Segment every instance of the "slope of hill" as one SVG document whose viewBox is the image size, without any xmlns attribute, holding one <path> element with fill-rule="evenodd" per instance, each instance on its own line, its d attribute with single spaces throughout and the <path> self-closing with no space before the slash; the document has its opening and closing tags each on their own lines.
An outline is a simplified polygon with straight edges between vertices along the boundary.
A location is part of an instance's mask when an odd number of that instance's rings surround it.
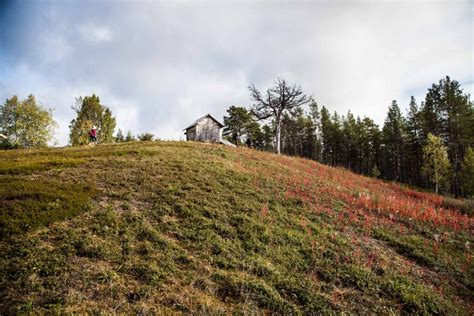
<svg viewBox="0 0 474 316">
<path fill-rule="evenodd" d="M 0 314 L 23 312 L 59 312 L 98 311 L 130 313 L 178 312 L 225 313 L 238 312 L 314 313 L 334 311 L 348 311 L 358 313 L 410 313 L 469 314 L 473 309 L 473 275 L 472 250 L 474 221 L 472 217 L 453 210 L 442 209 L 442 197 L 404 188 L 397 185 L 356 175 L 345 170 L 321 165 L 312 161 L 260 152 L 248 149 L 179 142 L 139 142 L 105 146 L 1 152 L 0 157 Z"/>
</svg>

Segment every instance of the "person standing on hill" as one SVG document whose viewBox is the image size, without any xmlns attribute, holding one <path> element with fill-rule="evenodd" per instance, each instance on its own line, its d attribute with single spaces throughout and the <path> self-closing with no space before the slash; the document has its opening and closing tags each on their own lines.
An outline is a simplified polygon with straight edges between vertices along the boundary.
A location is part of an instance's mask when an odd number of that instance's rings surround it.
<svg viewBox="0 0 474 316">
<path fill-rule="evenodd" d="M 93 143 L 97 142 L 97 130 L 96 126 L 93 126 L 89 133 L 90 138 L 90 142 L 95 142 Z"/>
</svg>

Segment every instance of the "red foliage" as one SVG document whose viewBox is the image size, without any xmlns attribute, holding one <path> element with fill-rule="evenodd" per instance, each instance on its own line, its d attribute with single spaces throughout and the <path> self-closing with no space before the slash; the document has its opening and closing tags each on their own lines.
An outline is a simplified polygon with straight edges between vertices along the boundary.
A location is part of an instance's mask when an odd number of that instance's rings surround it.
<svg viewBox="0 0 474 316">
<path fill-rule="evenodd" d="M 272 161 L 279 166 L 270 168 L 260 165 L 255 167 L 254 172 L 264 178 L 271 177 L 276 183 L 275 193 L 279 188 L 284 190 L 284 199 L 291 201 L 299 201 L 317 213 L 325 213 L 333 217 L 340 226 L 356 225 L 370 231 L 374 224 L 391 226 L 398 225 L 400 232 L 404 231 L 405 227 L 411 228 L 417 225 L 428 225 L 432 227 L 440 227 L 457 231 L 465 230 L 472 231 L 474 227 L 473 218 L 454 210 L 443 209 L 441 206 L 443 198 L 438 195 L 406 188 L 400 185 L 357 175 L 344 169 L 325 166 L 314 161 L 277 155 L 271 155 Z"/>
</svg>

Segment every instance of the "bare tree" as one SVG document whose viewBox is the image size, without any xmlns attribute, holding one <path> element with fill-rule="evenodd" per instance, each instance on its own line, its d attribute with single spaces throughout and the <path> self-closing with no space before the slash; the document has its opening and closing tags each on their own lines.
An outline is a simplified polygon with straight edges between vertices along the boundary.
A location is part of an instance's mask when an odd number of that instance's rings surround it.
<svg viewBox="0 0 474 316">
<path fill-rule="evenodd" d="M 275 138 L 276 144 L 275 149 L 278 154 L 280 154 L 281 142 L 281 120 L 284 112 L 293 110 L 312 101 L 312 97 L 304 94 L 300 86 L 295 85 L 291 86 L 287 84 L 286 80 L 278 78 L 273 88 L 267 89 L 266 93 L 262 94 L 252 83 L 249 87 L 251 98 L 255 103 L 250 111 L 260 120 L 271 118 L 273 118 L 275 126 Z"/>
</svg>

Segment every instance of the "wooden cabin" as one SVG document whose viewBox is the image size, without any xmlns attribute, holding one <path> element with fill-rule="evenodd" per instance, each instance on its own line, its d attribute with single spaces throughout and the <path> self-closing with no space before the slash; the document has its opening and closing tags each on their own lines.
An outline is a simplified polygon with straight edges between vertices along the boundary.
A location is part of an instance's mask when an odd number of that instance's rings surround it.
<svg viewBox="0 0 474 316">
<path fill-rule="evenodd" d="M 221 143 L 221 129 L 224 125 L 214 118 L 209 114 L 207 114 L 197 120 L 188 127 L 184 129 L 187 141 L 197 141 L 209 143 Z"/>
</svg>

